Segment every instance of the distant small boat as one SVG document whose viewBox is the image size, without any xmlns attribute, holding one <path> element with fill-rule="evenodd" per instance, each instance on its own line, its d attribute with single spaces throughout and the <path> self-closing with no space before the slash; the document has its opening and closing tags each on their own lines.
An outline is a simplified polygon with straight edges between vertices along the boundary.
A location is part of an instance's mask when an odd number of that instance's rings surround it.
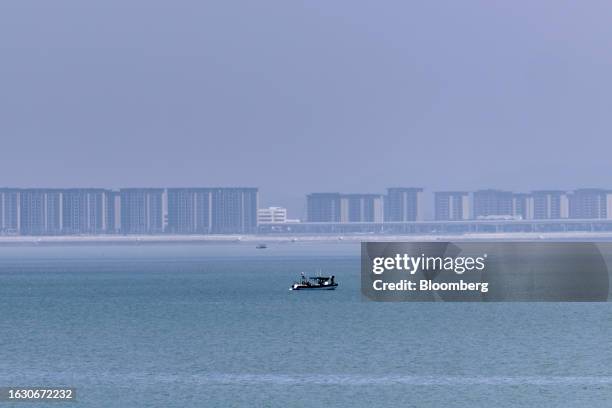
<svg viewBox="0 0 612 408">
<path fill-rule="evenodd" d="M 335 290 L 338 285 L 335 281 L 335 276 L 319 276 L 306 278 L 302 272 L 300 282 L 295 282 L 290 288 L 290 290 Z"/>
<path fill-rule="evenodd" d="M 265 244 L 258 244 L 256 247 L 256 249 L 266 249 L 267 247 L 267 245 Z"/>
</svg>

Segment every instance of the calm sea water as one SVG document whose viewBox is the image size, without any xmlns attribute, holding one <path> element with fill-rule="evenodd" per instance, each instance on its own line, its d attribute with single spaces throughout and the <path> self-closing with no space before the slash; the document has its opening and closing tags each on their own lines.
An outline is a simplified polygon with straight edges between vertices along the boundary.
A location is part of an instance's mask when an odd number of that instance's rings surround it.
<svg viewBox="0 0 612 408">
<path fill-rule="evenodd" d="M 69 406 L 100 407 L 323 407 L 332 406 L 361 407 L 384 406 L 421 407 L 612 407 L 612 304 L 526 303 L 473 304 L 465 303 L 422 303 L 381 304 L 362 301 L 359 289 L 359 246 L 352 244 L 317 244 L 297 243 L 272 245 L 266 250 L 256 250 L 252 244 L 115 246 L 0 247 L 0 386 L 76 386 L 78 402 Z M 319 269 L 336 275 L 341 286 L 334 292 L 288 292 L 288 287 L 301 271 L 313 272 Z"/>
</svg>

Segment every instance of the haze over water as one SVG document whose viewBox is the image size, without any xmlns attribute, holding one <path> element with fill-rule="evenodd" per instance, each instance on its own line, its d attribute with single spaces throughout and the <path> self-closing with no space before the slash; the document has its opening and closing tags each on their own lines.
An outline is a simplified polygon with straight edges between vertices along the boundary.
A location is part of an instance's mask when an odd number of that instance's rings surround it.
<svg viewBox="0 0 612 408">
<path fill-rule="evenodd" d="M 77 387 L 77 406 L 102 407 L 269 406 L 273 407 L 372 406 L 464 407 L 517 406 L 562 407 L 607 407 L 612 396 L 612 351 L 608 345 L 612 334 L 611 303 L 477 303 L 373 303 L 362 300 L 359 289 L 359 246 L 354 244 L 286 243 L 259 250 L 247 244 L 0 247 L 0 385 Z M 336 276 L 341 286 L 334 292 L 292 292 L 287 289 L 301 271 L 311 275 L 318 269 Z"/>
</svg>

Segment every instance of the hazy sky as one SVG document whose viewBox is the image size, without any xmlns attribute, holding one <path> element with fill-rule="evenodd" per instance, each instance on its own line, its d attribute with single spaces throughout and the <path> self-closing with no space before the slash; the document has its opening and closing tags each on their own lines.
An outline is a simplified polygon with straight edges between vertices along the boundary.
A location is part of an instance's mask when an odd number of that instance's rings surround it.
<svg viewBox="0 0 612 408">
<path fill-rule="evenodd" d="M 382 192 L 386 186 L 423 186 L 429 190 L 492 187 L 520 190 L 543 188 L 612 187 L 612 4 L 608 1 L 437 1 L 204 1 L 103 0 L 99 2 L 4 0 L 0 4 L 0 186 L 185 186 L 240 185 L 260 187 L 262 204 L 282 204 L 298 214 L 307 191 Z"/>
</svg>

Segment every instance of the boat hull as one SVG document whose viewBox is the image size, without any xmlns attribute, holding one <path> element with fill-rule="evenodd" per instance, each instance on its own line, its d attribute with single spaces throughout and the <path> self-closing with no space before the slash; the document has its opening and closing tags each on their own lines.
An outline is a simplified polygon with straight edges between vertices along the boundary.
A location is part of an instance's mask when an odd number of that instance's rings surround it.
<svg viewBox="0 0 612 408">
<path fill-rule="evenodd" d="M 303 290 L 307 291 L 318 290 L 335 290 L 339 284 L 335 284 L 333 285 L 309 286 L 295 285 L 289 288 L 291 289 L 288 290 Z"/>
</svg>

